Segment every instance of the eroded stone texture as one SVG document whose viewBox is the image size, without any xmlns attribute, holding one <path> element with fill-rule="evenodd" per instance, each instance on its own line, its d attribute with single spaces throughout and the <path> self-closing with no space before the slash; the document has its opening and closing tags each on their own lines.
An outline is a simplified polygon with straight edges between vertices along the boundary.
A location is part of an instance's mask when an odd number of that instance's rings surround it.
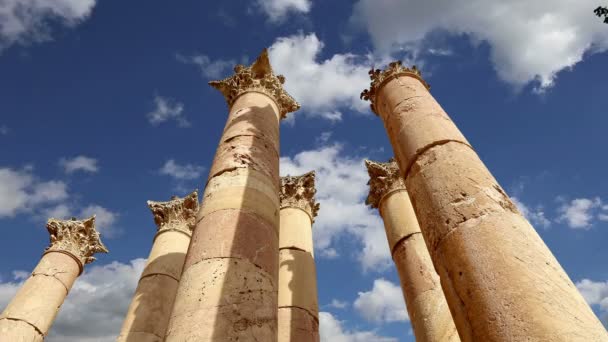
<svg viewBox="0 0 608 342">
<path fill-rule="evenodd" d="M 283 89 L 284 78 L 273 73 L 266 50 L 250 67 L 236 66 L 234 76 L 210 84 L 222 92 L 230 108 L 229 116 L 212 165 L 192 239 L 186 258 L 182 275 L 166 335 L 166 341 L 277 341 L 278 232 L 279 228 L 279 122 L 287 113 L 298 109 L 299 105 Z"/>
<path fill-rule="evenodd" d="M 158 202 L 148 201 L 148 205 L 153 213 L 155 222 L 158 228 L 146 266 L 143 271 L 133 298 L 128 310 L 117 342 L 137 342 L 141 341 L 150 342 L 163 341 L 173 305 L 184 263 L 185 257 L 190 241 L 191 233 L 194 227 L 198 210 L 198 192 L 195 191 L 184 198 L 175 197 L 169 202 Z"/>
<path fill-rule="evenodd" d="M 439 277 L 435 271 L 428 251 L 421 234 L 419 225 L 396 162 L 392 159 L 386 163 L 379 163 L 365 160 L 370 178 L 370 192 L 366 203 L 379 210 L 384 222 L 388 243 L 400 278 L 401 284 L 413 330 L 417 341 L 426 342 L 455 342 L 460 340 L 440 284 Z"/>
<path fill-rule="evenodd" d="M 281 177 L 281 197 L 280 224 L 278 305 L 279 309 L 278 322 L 278 342 L 309 341 L 319 341 L 318 318 L 318 306 L 316 272 L 313 250 L 312 231 L 312 224 L 320 206 L 315 200 L 315 175 L 314 171 L 298 177 Z"/>
<path fill-rule="evenodd" d="M 108 252 L 100 239 L 99 233 L 95 229 L 94 217 L 84 220 L 70 220 L 66 221 L 50 219 L 47 224 L 51 242 L 35 269 L 0 316 L 0 342 L 29 341 L 43 341 L 68 293 L 80 273 L 84 264 L 94 261 L 93 253 Z"/>
<path fill-rule="evenodd" d="M 464 341 L 608 341 L 608 334 L 535 230 L 516 208 L 452 121 L 431 95 L 418 73 L 403 67 L 399 63 L 392 65 L 383 73 L 371 72 L 371 90 L 361 95 L 372 101 L 372 108 L 383 120 L 407 187 L 427 245 L 461 338 Z"/>
</svg>

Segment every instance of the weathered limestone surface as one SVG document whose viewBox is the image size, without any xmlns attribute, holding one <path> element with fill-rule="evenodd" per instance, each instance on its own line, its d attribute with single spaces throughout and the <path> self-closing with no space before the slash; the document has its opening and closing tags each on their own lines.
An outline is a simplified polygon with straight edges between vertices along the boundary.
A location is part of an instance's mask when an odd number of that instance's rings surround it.
<svg viewBox="0 0 608 342">
<path fill-rule="evenodd" d="M 361 97 L 371 100 L 373 109 L 383 119 L 424 236 L 462 341 L 608 341 L 608 334 L 538 234 L 517 209 L 445 112 L 432 96 L 417 70 L 405 68 L 399 63 L 392 63 L 386 71 L 371 71 L 372 85 Z"/>
<path fill-rule="evenodd" d="M 460 340 L 440 284 L 439 277 L 435 271 L 428 251 L 421 234 L 419 225 L 396 162 L 391 160 L 387 163 L 378 163 L 370 161 L 365 161 L 370 177 L 370 192 L 366 202 L 374 208 L 378 208 L 384 222 L 388 243 L 400 278 L 401 284 L 413 330 L 418 342 L 456 342 Z"/>
<path fill-rule="evenodd" d="M 209 83 L 223 93 L 230 108 L 229 116 L 213 162 L 185 263 L 166 335 L 166 342 L 201 341 L 277 341 L 278 236 L 279 226 L 279 121 L 289 112 L 297 110 L 299 106 L 282 88 L 284 78 L 273 73 L 265 50 L 251 67 L 236 66 L 234 75 L 224 80 Z"/>
<path fill-rule="evenodd" d="M 51 242 L 37 266 L 32 273 L 0 316 L 0 342 L 37 341 L 43 341 L 68 293 L 77 278 L 81 273 L 84 265 L 95 260 L 93 254 L 108 251 L 102 243 L 94 225 L 94 217 L 81 221 L 74 220 L 65 221 L 50 219 L 47 224 Z"/>
<path fill-rule="evenodd" d="M 135 294 L 125 317 L 121 331 L 117 341 L 122 342 L 158 342 L 163 341 L 180 279 L 185 258 L 198 210 L 198 193 L 195 191 L 184 198 L 175 197 L 169 202 L 148 202 L 158 228 L 148 260 L 140 278 Z"/>
<path fill-rule="evenodd" d="M 316 273 L 313 250 L 312 225 L 319 209 L 319 204 L 315 202 L 315 175 L 314 171 L 298 177 L 281 177 L 281 198 L 280 223 L 279 258 L 278 315 L 278 342 L 304 342 L 319 341 L 318 312 L 318 303 Z"/>
</svg>

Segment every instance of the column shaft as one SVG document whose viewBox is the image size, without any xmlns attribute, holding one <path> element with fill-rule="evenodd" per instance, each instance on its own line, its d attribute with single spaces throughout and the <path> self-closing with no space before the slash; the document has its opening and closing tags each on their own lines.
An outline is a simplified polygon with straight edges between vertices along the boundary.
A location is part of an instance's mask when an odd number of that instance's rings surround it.
<svg viewBox="0 0 608 342">
<path fill-rule="evenodd" d="M 166 338 L 166 342 L 177 341 L 276 341 L 277 299 L 277 281 L 279 210 L 278 188 L 279 184 L 278 166 L 279 162 L 278 138 L 279 130 L 279 111 L 273 100 L 265 94 L 250 92 L 242 95 L 232 105 L 227 124 L 215 157 L 185 264 Z"/>
<path fill-rule="evenodd" d="M 431 95 L 417 72 L 393 63 L 386 72 L 372 72 L 372 91 L 362 94 L 372 100 L 372 108 L 383 118 L 425 239 L 461 337 L 465 341 L 607 341 L 608 334 L 553 255 L 534 229 L 518 210 L 445 112 Z"/>
<path fill-rule="evenodd" d="M 379 209 L 384 222 L 392 256 L 398 272 L 408 312 L 414 333 L 418 342 L 456 342 L 460 340 L 440 284 L 439 277 L 435 271 L 428 251 L 421 233 L 414 211 L 406 190 L 392 192 L 384 197 L 380 204 Z"/>
<path fill-rule="evenodd" d="M 300 209 L 287 207 L 280 210 L 280 240 L 279 263 L 278 316 L 278 342 L 310 342 L 319 341 L 318 304 L 317 294 L 316 271 L 312 246 L 312 230 L 311 219 L 308 213 Z"/>
</svg>

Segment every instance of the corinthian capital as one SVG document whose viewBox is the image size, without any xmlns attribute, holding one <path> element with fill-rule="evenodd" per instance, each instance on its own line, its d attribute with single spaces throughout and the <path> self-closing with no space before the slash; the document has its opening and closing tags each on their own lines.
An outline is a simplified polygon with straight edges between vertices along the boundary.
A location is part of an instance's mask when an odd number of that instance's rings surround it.
<svg viewBox="0 0 608 342">
<path fill-rule="evenodd" d="M 367 168 L 370 179 L 368 183 L 370 187 L 369 194 L 366 200 L 366 204 L 371 206 L 374 208 L 378 208 L 383 197 L 396 190 L 405 189 L 405 184 L 402 177 L 400 176 L 399 167 L 394 159 L 390 159 L 389 162 L 385 163 L 374 162 L 369 160 L 365 160 L 365 164 Z"/>
<path fill-rule="evenodd" d="M 162 202 L 148 201 L 147 203 L 154 216 L 154 220 L 157 226 L 159 232 L 169 230 L 180 231 L 190 236 L 194 227 L 199 206 L 198 201 L 198 190 L 196 190 L 183 198 L 173 196 L 171 200 L 166 202 Z"/>
<path fill-rule="evenodd" d="M 377 115 L 378 113 L 375 107 L 378 92 L 383 85 L 389 80 L 401 75 L 405 75 L 413 77 L 419 80 L 428 90 L 430 87 L 424 80 L 419 69 L 414 65 L 410 68 L 403 66 L 401 61 L 396 61 L 389 64 L 387 68 L 383 70 L 377 69 L 372 69 L 368 72 L 371 80 L 370 89 L 366 89 L 361 93 L 360 98 L 364 100 L 369 100 L 371 103 L 371 108 Z"/>
<path fill-rule="evenodd" d="M 281 190 L 280 194 L 281 208 L 293 207 L 301 209 L 308 213 L 313 223 L 316 216 L 317 216 L 320 205 L 314 201 L 316 192 L 315 185 L 315 171 L 310 172 L 300 176 L 287 176 L 281 178 Z"/>
<path fill-rule="evenodd" d="M 65 220 L 49 219 L 46 226 L 50 236 L 50 244 L 45 253 L 54 252 L 58 252 L 65 253 L 74 257 L 79 263 L 80 268 L 82 273 L 83 265 L 93 262 L 96 258 L 92 256 L 96 253 L 107 253 L 108 251 L 100 239 L 100 235 L 95 228 L 95 216 L 84 220 L 76 220 L 74 217 L 70 220 Z"/>
<path fill-rule="evenodd" d="M 264 93 L 274 99 L 279 108 L 281 118 L 285 118 L 288 113 L 298 110 L 301 106 L 282 88 L 285 81 L 284 75 L 274 75 L 269 59 L 267 50 L 265 48 L 256 61 L 249 67 L 238 65 L 234 68 L 234 75 L 223 80 L 209 82 L 209 85 L 219 90 L 224 96 L 230 107 L 238 97 L 243 94 L 251 91 Z"/>
</svg>

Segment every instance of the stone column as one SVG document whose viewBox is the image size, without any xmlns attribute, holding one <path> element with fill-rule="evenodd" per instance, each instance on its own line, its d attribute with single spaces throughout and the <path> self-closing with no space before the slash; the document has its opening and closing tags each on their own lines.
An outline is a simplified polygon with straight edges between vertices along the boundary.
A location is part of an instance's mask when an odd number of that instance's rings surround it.
<svg viewBox="0 0 608 342">
<path fill-rule="evenodd" d="M 146 266 L 143 271 L 117 341 L 122 342 L 163 342 L 181 275 L 184 262 L 198 210 L 198 192 L 195 191 L 183 198 L 173 197 L 171 201 L 165 202 L 158 202 L 148 201 L 148 205 L 154 216 L 154 220 L 158 228 Z"/>
<path fill-rule="evenodd" d="M 278 234 L 279 228 L 279 120 L 300 107 L 283 89 L 284 77 L 273 73 L 266 50 L 250 67 L 237 65 L 233 77 L 209 83 L 223 93 L 230 108 L 228 119 L 213 162 L 185 263 L 166 337 L 166 342 L 199 341 L 277 341 Z"/>
<path fill-rule="evenodd" d="M 419 225 L 396 162 L 392 160 L 387 163 L 378 163 L 366 160 L 366 164 L 370 178 L 370 191 L 366 203 L 377 209 L 383 219 L 390 250 L 399 275 L 404 296 L 412 327 L 418 342 L 456 342 L 460 340 L 440 284 L 439 277 L 435 271 L 428 251 L 421 233 Z"/>
<path fill-rule="evenodd" d="M 482 162 L 469 143 L 430 93 L 429 88 L 416 68 L 407 68 L 395 61 L 385 70 L 371 70 L 370 75 L 372 80 L 370 89 L 363 92 L 362 97 L 371 101 L 373 109 L 383 120 L 426 242 L 462 341 L 607 341 L 608 334 L 567 275 L 535 230 L 519 211 Z"/>
<path fill-rule="evenodd" d="M 298 177 L 282 177 L 280 198 L 281 202 L 280 218 L 278 312 L 278 342 L 308 342 L 319 341 L 318 305 L 315 263 L 313 249 L 312 225 L 319 209 L 319 204 L 315 202 L 315 175 L 314 171 Z"/>
<path fill-rule="evenodd" d="M 95 229 L 95 216 L 82 221 L 73 219 L 65 221 L 53 219 L 48 219 L 47 228 L 50 234 L 50 245 L 44 253 L 39 263 L 0 316 L 0 342 L 10 342 L 23 341 L 32 342 L 43 341 L 68 293 L 77 278 L 83 271 L 83 266 L 95 260 L 93 255 L 100 252 L 107 253 L 107 249 L 100 240 L 100 235 Z"/>
</svg>

